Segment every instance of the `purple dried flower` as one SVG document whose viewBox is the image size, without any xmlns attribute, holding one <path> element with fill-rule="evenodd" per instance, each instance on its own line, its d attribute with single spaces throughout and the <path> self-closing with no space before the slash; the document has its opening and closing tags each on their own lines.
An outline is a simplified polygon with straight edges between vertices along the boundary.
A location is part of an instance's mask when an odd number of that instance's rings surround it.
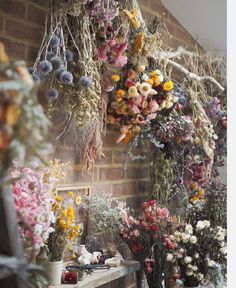
<svg viewBox="0 0 236 288">
<path fill-rule="evenodd" d="M 60 67 L 61 69 L 62 63 L 62 61 L 60 57 L 57 56 L 53 58 L 52 57 L 51 61 L 50 61 L 53 67 L 53 69 L 58 70 Z"/>
<path fill-rule="evenodd" d="M 51 88 L 47 91 L 46 95 L 49 99 L 49 100 L 53 101 L 58 98 L 58 94 L 59 94 L 57 90 L 55 88 Z"/>
<path fill-rule="evenodd" d="M 46 56 L 46 59 L 49 61 L 57 55 L 52 51 L 49 51 Z"/>
<path fill-rule="evenodd" d="M 60 78 L 60 82 L 64 84 L 72 84 L 73 80 L 73 77 L 72 73 L 71 73 L 68 71 L 63 71 L 62 73 L 61 71 Z"/>
<path fill-rule="evenodd" d="M 61 68 L 62 69 L 58 69 L 55 73 L 55 76 L 58 81 L 60 81 L 60 79 L 61 73 L 65 71 L 65 70 Z"/>
<path fill-rule="evenodd" d="M 68 49 L 67 49 L 65 53 L 65 55 L 67 62 L 69 62 L 73 60 L 73 52 Z"/>
<path fill-rule="evenodd" d="M 48 44 L 52 47 L 58 47 L 60 44 L 60 39 L 57 35 L 53 34 L 52 39 L 51 37 L 50 44 Z"/>
<path fill-rule="evenodd" d="M 89 88 L 89 87 L 91 84 L 92 83 L 91 78 L 90 78 L 86 76 L 81 76 L 79 80 L 80 83 L 83 88 Z"/>
<path fill-rule="evenodd" d="M 46 75 L 49 74 L 52 70 L 53 69 L 52 65 L 49 61 L 45 60 L 44 60 L 38 64 L 38 69 L 39 73 L 44 74 L 42 75 Z"/>
<path fill-rule="evenodd" d="M 33 75 L 32 73 L 32 77 L 34 81 L 35 85 L 39 85 L 40 83 L 40 78 L 38 74 L 34 73 Z"/>
</svg>

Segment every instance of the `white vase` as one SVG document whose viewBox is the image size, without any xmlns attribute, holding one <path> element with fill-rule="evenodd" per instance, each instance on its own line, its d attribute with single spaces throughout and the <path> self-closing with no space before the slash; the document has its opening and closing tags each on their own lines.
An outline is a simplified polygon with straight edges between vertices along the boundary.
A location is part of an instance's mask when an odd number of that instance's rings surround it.
<svg viewBox="0 0 236 288">
<path fill-rule="evenodd" d="M 60 285 L 61 283 L 61 278 L 63 265 L 63 261 L 62 260 L 60 261 L 49 261 L 48 264 L 48 271 L 49 281 L 51 285 Z"/>
</svg>

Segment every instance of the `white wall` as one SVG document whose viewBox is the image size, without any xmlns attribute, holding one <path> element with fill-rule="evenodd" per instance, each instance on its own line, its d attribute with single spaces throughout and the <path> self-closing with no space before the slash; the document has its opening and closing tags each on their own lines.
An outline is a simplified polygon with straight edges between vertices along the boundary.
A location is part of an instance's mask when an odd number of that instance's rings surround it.
<svg viewBox="0 0 236 288">
<path fill-rule="evenodd" d="M 227 8 L 227 4 L 226 0 L 161 0 L 166 7 L 176 18 L 188 31 L 195 39 L 197 38 L 200 45 L 202 45 L 204 49 L 209 49 L 213 48 L 216 53 L 225 54 L 226 56 L 227 24 L 226 26 Z"/>
</svg>

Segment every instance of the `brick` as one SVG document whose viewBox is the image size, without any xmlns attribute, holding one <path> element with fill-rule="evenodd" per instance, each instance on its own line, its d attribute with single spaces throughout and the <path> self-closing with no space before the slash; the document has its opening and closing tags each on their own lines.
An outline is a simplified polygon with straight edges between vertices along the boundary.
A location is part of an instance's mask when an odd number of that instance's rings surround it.
<svg viewBox="0 0 236 288">
<path fill-rule="evenodd" d="M 3 29 L 3 17 L 4 16 L 0 15 L 0 30 L 2 33 Z"/>
<path fill-rule="evenodd" d="M 101 165 L 107 164 L 111 164 L 113 160 L 112 159 L 112 151 L 103 151 L 104 157 L 103 157 L 100 159 L 96 159 L 95 161 L 95 165 L 99 165 L 103 164 Z"/>
<path fill-rule="evenodd" d="M 151 187 L 150 182 L 151 181 L 140 181 L 138 184 L 138 192 L 143 194 L 144 193 L 150 192 Z"/>
<path fill-rule="evenodd" d="M 72 182 L 86 183 L 90 183 L 97 180 L 97 171 L 95 167 L 94 170 L 92 173 L 88 173 L 87 170 L 84 170 L 74 169 L 74 166 L 68 166 L 66 170 L 66 180 L 71 183 Z"/>
<path fill-rule="evenodd" d="M 17 18 L 25 19 L 25 6 L 22 0 L 20 3 L 20 1 L 8 0 L 0 0 L 0 11 L 12 16 L 19 17 Z"/>
<path fill-rule="evenodd" d="M 145 201 L 147 200 L 147 195 L 143 195 L 145 196 L 137 197 L 137 196 L 135 197 L 131 197 L 126 199 L 126 203 L 127 207 L 130 207 L 136 210 L 140 210 L 141 204 Z"/>
<path fill-rule="evenodd" d="M 34 47 L 29 45 L 27 45 L 27 49 L 26 49 L 27 51 L 26 58 L 27 56 L 26 60 L 30 62 L 34 63 L 35 59 L 36 60 L 38 53 L 39 49 L 38 47 Z"/>
<path fill-rule="evenodd" d="M 42 26 L 45 24 L 46 14 L 45 10 L 43 10 L 30 4 L 29 4 L 27 8 L 27 15 L 26 19 L 32 22 Z"/>
<path fill-rule="evenodd" d="M 4 44 L 6 52 L 11 59 L 14 60 L 20 60 L 25 59 L 25 45 L 23 43 L 19 43 L 17 42 L 6 38 L 0 37 L 0 41 Z"/>
<path fill-rule="evenodd" d="M 99 180 L 106 180 L 104 181 L 112 180 L 116 180 L 123 179 L 124 177 L 124 169 L 122 167 L 112 168 L 106 167 L 108 168 L 100 168 L 99 171 Z"/>
<path fill-rule="evenodd" d="M 112 184 L 110 183 L 102 183 L 96 182 L 98 183 L 93 183 L 92 186 L 92 193 L 106 193 L 111 194 L 112 192 Z"/>
<path fill-rule="evenodd" d="M 113 194 L 115 197 L 129 195 L 136 195 L 138 193 L 137 189 L 136 182 L 128 182 L 124 183 L 119 183 L 113 184 Z"/>
<path fill-rule="evenodd" d="M 29 41 L 30 43 L 39 44 L 40 44 L 42 36 L 42 29 L 38 27 L 33 27 L 27 24 L 22 23 L 14 20 L 8 19 L 7 18 L 6 25 L 6 34 L 12 37 L 23 40 Z"/>
<path fill-rule="evenodd" d="M 119 136 L 119 132 L 118 131 L 114 131 L 108 130 L 106 134 L 103 138 L 103 143 L 104 147 L 110 147 L 123 148 L 127 148 L 127 145 L 123 142 L 122 142 L 118 144 L 116 142 L 117 137 Z"/>
<path fill-rule="evenodd" d="M 138 179 L 143 178 L 147 178 L 149 175 L 149 167 L 128 167 L 126 171 L 126 178 L 136 178 Z"/>
</svg>

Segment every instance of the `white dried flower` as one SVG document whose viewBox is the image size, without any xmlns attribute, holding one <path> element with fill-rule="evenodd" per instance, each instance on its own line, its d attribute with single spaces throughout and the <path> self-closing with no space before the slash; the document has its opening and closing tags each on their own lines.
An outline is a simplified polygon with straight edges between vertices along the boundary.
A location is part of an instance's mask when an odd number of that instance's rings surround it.
<svg viewBox="0 0 236 288">
<path fill-rule="evenodd" d="M 182 248 L 181 248 L 177 251 L 182 254 L 184 253 L 184 249 Z"/>
<path fill-rule="evenodd" d="M 170 235 L 169 238 L 172 242 L 173 241 L 175 240 L 175 236 L 174 235 Z"/>
<path fill-rule="evenodd" d="M 188 269 L 187 269 L 185 273 L 187 276 L 192 276 L 193 275 L 193 271 Z"/>
<path fill-rule="evenodd" d="M 202 273 L 198 273 L 197 275 L 197 279 L 200 281 L 203 280 L 204 276 Z"/>
<path fill-rule="evenodd" d="M 192 267 L 193 271 L 197 271 L 198 269 L 199 268 L 195 265 L 193 266 Z"/>
<path fill-rule="evenodd" d="M 198 259 L 199 257 L 199 253 L 195 253 L 194 256 L 194 258 Z"/>
<path fill-rule="evenodd" d="M 193 228 L 191 224 L 187 224 L 185 228 L 185 232 L 188 234 L 193 234 Z"/>
<path fill-rule="evenodd" d="M 191 263 L 192 259 L 190 256 L 186 256 L 184 259 L 184 263 L 187 264 Z"/>
<path fill-rule="evenodd" d="M 143 74 L 142 79 L 143 81 L 147 81 L 149 78 L 150 77 L 146 74 Z"/>
<path fill-rule="evenodd" d="M 198 221 L 196 226 L 196 230 L 199 231 L 205 228 L 203 221 Z"/>
<path fill-rule="evenodd" d="M 208 228 L 210 225 L 210 221 L 206 220 L 204 220 L 203 223 L 204 223 L 204 227 Z"/>
<path fill-rule="evenodd" d="M 169 263 L 170 262 L 172 261 L 174 257 L 173 254 L 169 253 L 168 252 L 166 259 Z"/>
<path fill-rule="evenodd" d="M 182 235 L 182 242 L 184 243 L 188 243 L 191 236 L 191 235 L 184 233 Z"/>
<path fill-rule="evenodd" d="M 207 262 L 208 267 L 215 267 L 216 264 L 215 261 L 211 260 L 208 259 Z"/>
<path fill-rule="evenodd" d="M 193 235 L 190 237 L 190 243 L 194 244 L 197 243 L 197 237 Z"/>
<path fill-rule="evenodd" d="M 225 255 L 227 254 L 227 247 L 222 247 L 220 250 L 221 253 Z"/>
</svg>

